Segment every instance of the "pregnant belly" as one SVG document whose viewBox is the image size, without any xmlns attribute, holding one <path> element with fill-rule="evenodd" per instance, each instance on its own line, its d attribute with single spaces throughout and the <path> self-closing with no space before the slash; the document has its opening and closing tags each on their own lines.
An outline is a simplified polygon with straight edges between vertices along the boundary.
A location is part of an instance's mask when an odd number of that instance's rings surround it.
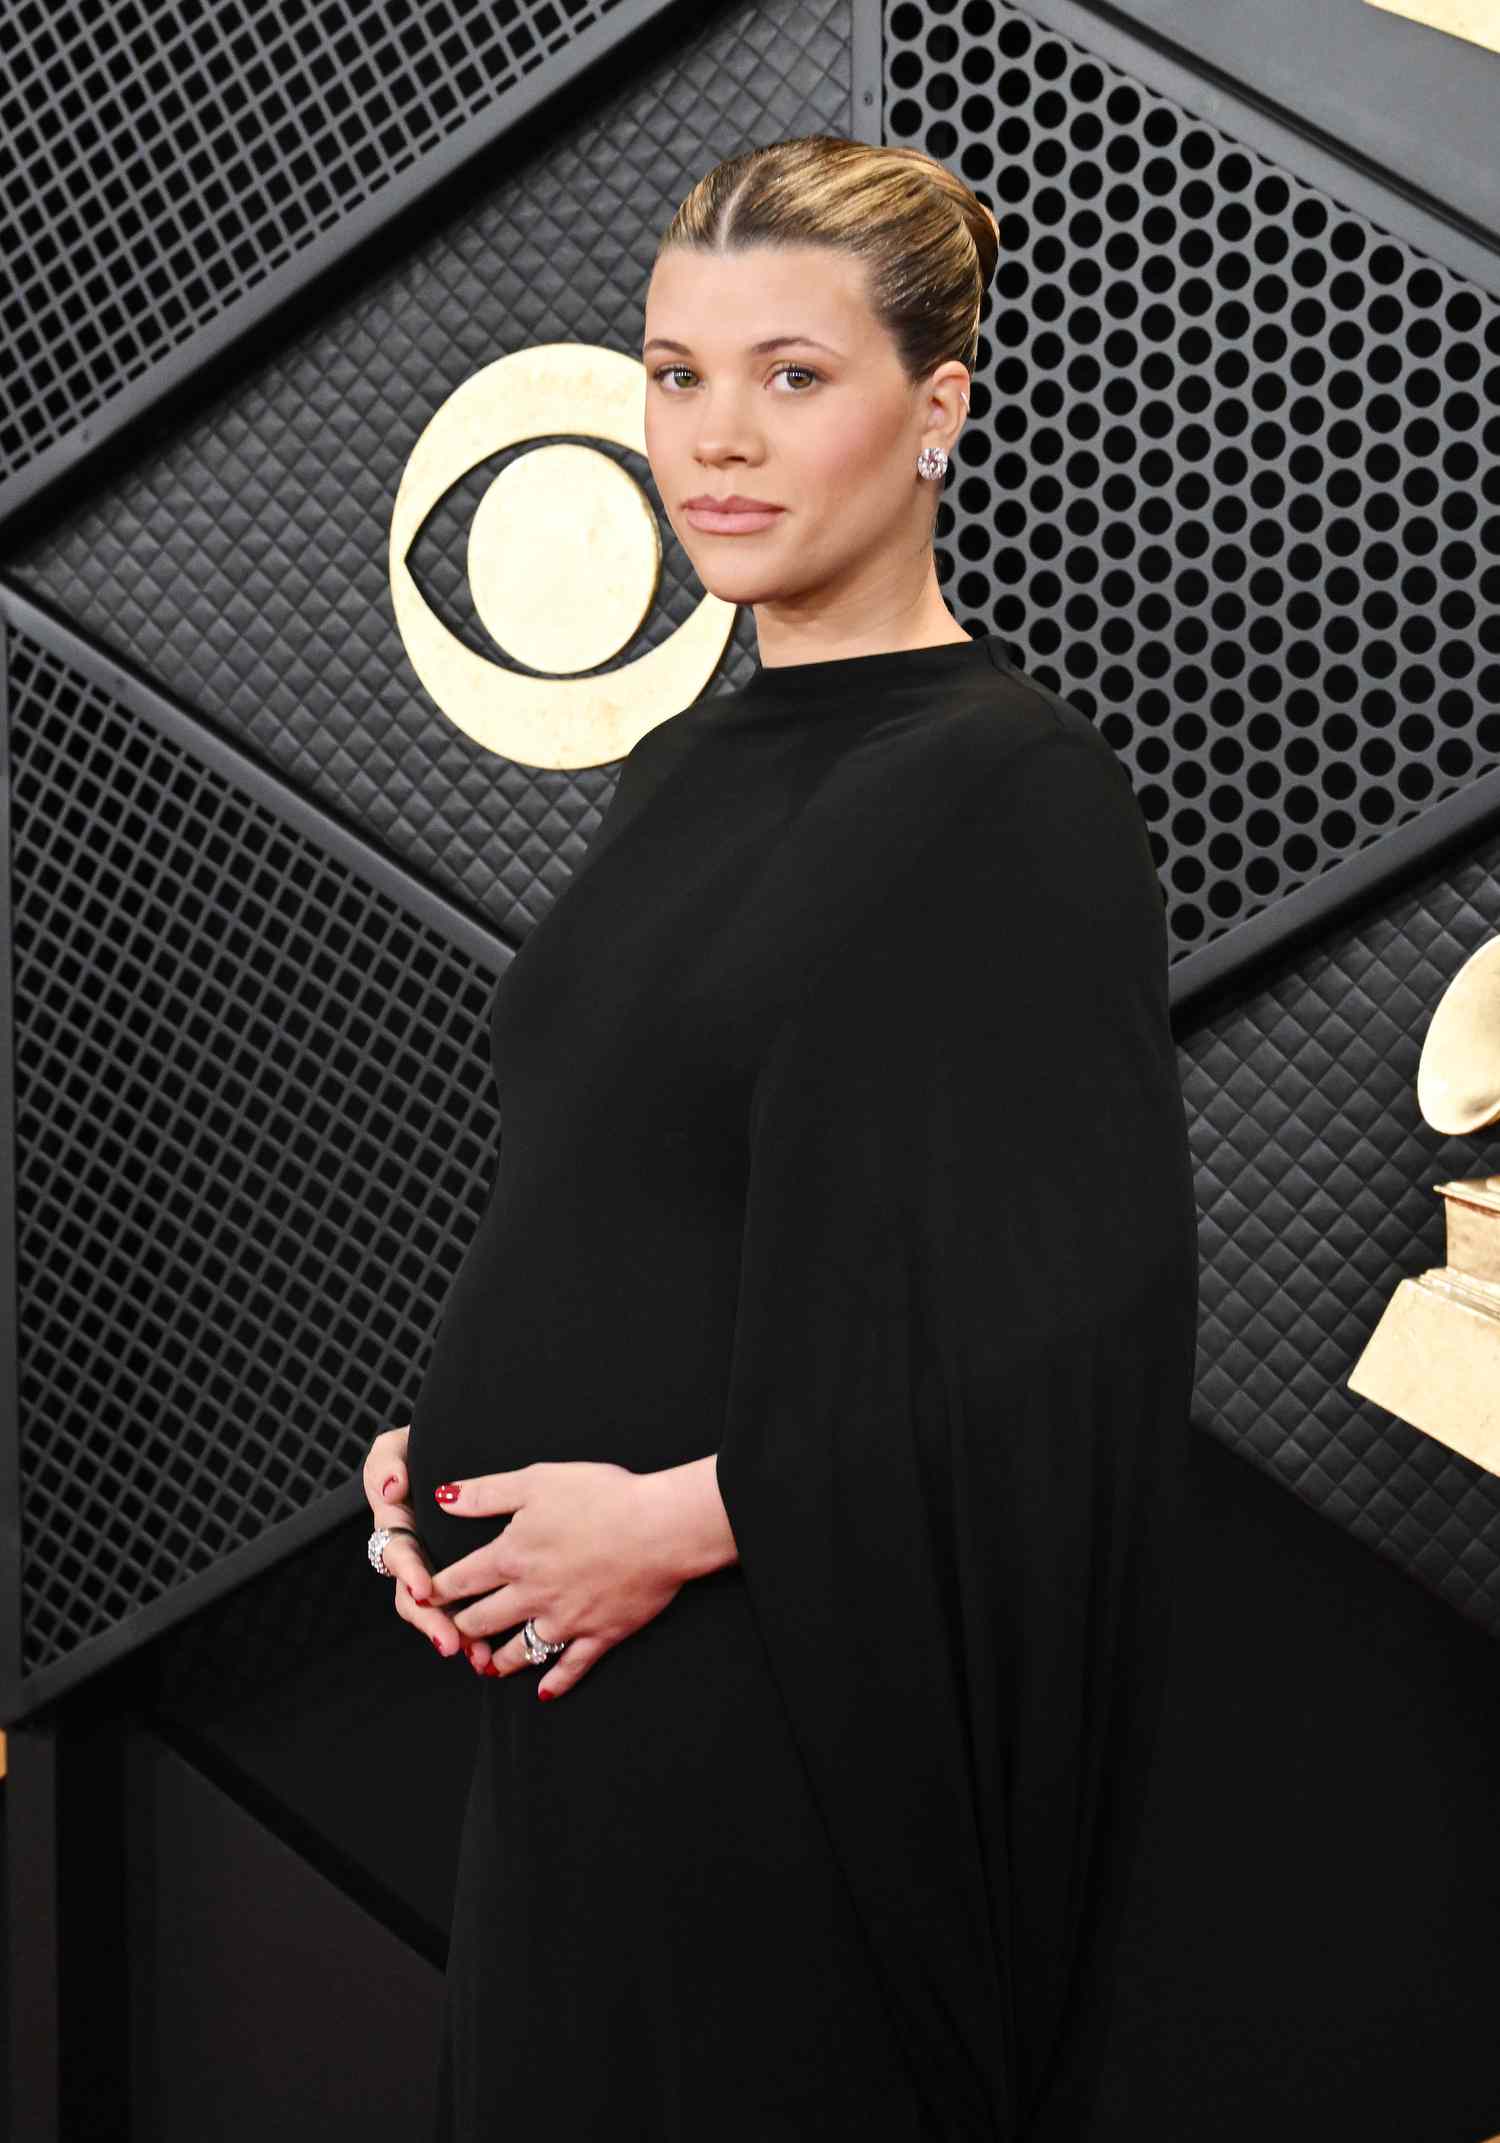
<svg viewBox="0 0 1500 2143">
<path fill-rule="evenodd" d="M 611 1256 L 602 1242 L 551 1247 L 537 1232 L 511 1226 L 492 1202 L 449 1291 L 413 1415 L 407 1458 L 416 1528 L 436 1568 L 503 1530 L 504 1518 L 458 1519 L 435 1502 L 433 1491 L 442 1482 L 513 1469 L 540 1460 L 597 1460 L 647 1472 L 702 1457 L 717 1448 L 734 1326 L 739 1229 L 696 1234 L 681 1256 Z"/>
</svg>

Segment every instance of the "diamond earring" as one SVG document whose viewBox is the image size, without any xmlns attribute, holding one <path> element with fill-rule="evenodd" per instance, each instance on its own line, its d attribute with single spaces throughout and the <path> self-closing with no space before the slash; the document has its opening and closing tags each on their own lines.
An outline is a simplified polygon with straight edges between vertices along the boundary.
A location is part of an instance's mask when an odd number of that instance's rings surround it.
<svg viewBox="0 0 1500 2143">
<path fill-rule="evenodd" d="M 949 458 L 946 450 L 940 446 L 930 446 L 922 449 L 917 456 L 918 473 L 925 479 L 940 479 L 946 474 Z M 968 394 L 960 392 L 967 413 L 969 402 Z"/>
</svg>

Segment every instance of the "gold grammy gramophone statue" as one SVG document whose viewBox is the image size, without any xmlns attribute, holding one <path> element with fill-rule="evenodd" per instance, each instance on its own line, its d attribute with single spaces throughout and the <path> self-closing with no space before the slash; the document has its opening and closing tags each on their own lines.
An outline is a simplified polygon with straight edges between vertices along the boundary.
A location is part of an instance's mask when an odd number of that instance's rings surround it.
<svg viewBox="0 0 1500 2143">
<path fill-rule="evenodd" d="M 1438 1183 L 1431 1187 L 1446 1200 L 1446 1264 L 1401 1280 L 1347 1382 L 1348 1389 L 1375 1402 L 1489 1471 L 1500 1474 L 1500 1174 Z M 1422 1115 L 1433 1128 L 1448 1135 L 1468 1135 L 1500 1121 L 1500 937 L 1472 953 L 1449 984 L 1429 1025 L 1418 1066 L 1417 1099 Z"/>
</svg>

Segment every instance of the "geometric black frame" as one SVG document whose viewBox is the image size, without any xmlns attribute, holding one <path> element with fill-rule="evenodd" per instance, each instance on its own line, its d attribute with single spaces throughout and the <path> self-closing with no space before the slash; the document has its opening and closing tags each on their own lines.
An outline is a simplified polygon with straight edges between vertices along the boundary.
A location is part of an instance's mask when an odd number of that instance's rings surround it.
<svg viewBox="0 0 1500 2143">
<path fill-rule="evenodd" d="M 0 1716 L 16 1720 L 311 1540 L 358 1518 L 364 1507 L 359 1482 L 328 1492 L 23 1681 L 19 1651 L 21 1624 L 17 1398 L 14 1383 L 17 1356 L 11 999 L 8 975 L 0 975 L 0 1375 L 11 1381 L 0 1393 L 0 1416 L 9 1426 L 0 1439 L 0 1509 L 11 1516 L 0 1537 L 0 1617 L 6 1649 L 0 1660 Z M 8 748 L 8 651 L 11 631 L 52 652 L 74 672 L 267 806 L 282 820 L 444 938 L 489 975 L 502 972 L 514 948 L 322 808 L 18 589 L 0 577 L 0 754 Z M 1446 854 L 1468 852 L 1500 820 L 1500 768 L 1447 797 L 1227 934 L 1173 964 L 1167 981 L 1179 1035 L 1221 994 L 1241 995 L 1255 967 L 1396 890 Z M 9 867 L 0 876 L 0 958 L 10 958 Z M 0 762 L 0 853 L 9 858 L 9 770 Z"/>
<path fill-rule="evenodd" d="M 296 249 L 276 268 L 250 286 L 175 346 L 166 349 L 137 377 L 126 382 L 83 421 L 0 479 L 0 525 L 43 504 L 59 482 L 76 480 L 81 469 L 158 402 L 251 336 L 261 333 L 291 303 L 370 243 L 384 239 L 395 222 L 414 210 L 499 139 L 524 125 L 541 107 L 593 67 L 610 65 L 636 33 L 670 11 L 669 0 L 605 0 L 607 13 L 563 39 L 554 24 L 545 56 L 482 107 Z M 513 38 L 516 52 L 542 49 L 535 27 L 524 18 L 536 8 L 522 8 L 505 28 Z"/>
<path fill-rule="evenodd" d="M 184 709 L 0 577 L 0 1380 L 16 1366 L 13 1105 L 11 1086 L 9 872 L 6 662 L 12 626 L 176 737 L 390 895 L 462 944 L 493 973 L 502 969 L 511 947 L 315 804 L 311 804 Z M 1209 1012 L 1212 1000 L 1247 993 L 1256 969 L 1376 903 L 1450 853 L 1460 858 L 1500 824 L 1499 768 L 1432 807 L 1172 967 L 1169 984 L 1178 1032 Z M 368 1517 L 357 1482 L 322 1498 L 213 1571 L 193 1579 L 26 1686 L 22 1708 L 18 1658 L 0 1657 L 0 1718 L 30 1716 L 37 1707 L 258 1571 L 347 1521 L 358 1549 Z M 10 1792 L 13 1836 L 25 1840 L 24 1872 L 36 1871 L 38 1902 L 62 1839 L 52 1836 L 46 1722 L 27 1736 L 26 1801 L 19 1757 Z M 19 1644 L 20 1618 L 11 1587 L 19 1572 L 16 1391 L 0 1382 L 0 1622 L 9 1616 L 0 1645 Z M 1044 0 L 1038 12 L 1141 72 L 1142 46 L 1155 43 L 1147 29 L 1090 0 Z M 851 0 L 854 100 L 851 134 L 881 139 L 868 85 L 880 80 L 877 0 Z M 31 476 L 70 479 L 137 412 L 121 403 L 91 437 L 65 443 L 58 467 Z M 55 1983 L 39 1942 L 32 1959 L 43 1964 L 42 1983 L 27 1995 L 28 2027 L 49 2048 L 59 2042 Z M 515 126 L 521 102 L 537 106 L 573 68 L 556 63 L 494 126 L 482 124 L 487 137 Z M 1207 69 L 1180 69 L 1168 58 L 1152 68 L 1158 87 L 1190 89 L 1202 100 Z M 1327 145 L 1325 182 L 1351 198 L 1350 152 L 1336 141 Z M 623 27 L 672 12 L 665 7 L 626 0 L 611 20 Z M 1446 225 L 1441 250 L 1451 261 L 1463 255 L 1452 216 L 1439 202 L 1432 211 Z M 68 1849 L 75 1877 L 87 1850 L 87 1821 L 73 1823 Z M 1369 192 L 1390 215 L 1391 174 L 1372 169 Z M 1483 282 L 1496 257 L 1479 242 L 1466 272 Z M 177 375 L 189 379 L 220 343 L 196 345 Z M 1323 153 L 1301 135 L 1297 161 L 1305 173 Z M 172 384 L 159 375 L 141 385 L 140 408 Z M 252 317 L 221 343 L 248 346 Z M 327 247 L 329 261 L 346 251 L 340 232 Z M 1231 98 L 1244 100 L 1244 85 L 1228 83 Z M 432 171 L 410 193 L 419 200 Z"/>
<path fill-rule="evenodd" d="M 0 756 L 7 748 L 5 630 L 14 629 L 45 648 L 315 839 L 350 869 L 432 925 L 489 972 L 501 972 L 513 948 L 303 795 L 27 595 L 0 577 Z M 1499 767 L 1470 782 L 1171 966 L 1170 993 L 1179 1033 L 1218 995 L 1244 989 L 1258 967 L 1392 890 L 1448 853 L 1461 853 L 1500 821 Z M 0 1622 L 0 1714 L 21 1715 L 19 1483 L 17 1473 L 15 1190 L 10 976 L 0 973 L 0 1377 L 10 1381 L 0 1392 L 0 1515 Z M 27 1711 L 294 1548 L 361 1514 L 364 1499 L 355 1480 L 186 1583 L 26 1684 Z M 576 51 L 565 68 L 556 61 L 462 137 L 457 137 L 394 184 L 383 201 L 382 221 L 421 196 L 473 151 L 477 138 L 503 131 L 583 64 Z M 853 0 L 851 7 L 851 133 L 881 139 L 879 9 L 868 0 Z M 1087 37 L 1096 51 L 1140 70 L 1142 39 L 1106 8 L 1049 0 L 1038 12 L 1057 27 Z M 1304 134 L 1296 143 L 1299 168 L 1349 199 L 1367 189 L 1370 206 L 1389 220 L 1392 197 L 1388 175 L 1365 182 L 1343 154 L 1311 145 Z M 212 331 L 154 373 L 115 415 L 120 424 L 218 348 Z M 1478 283 L 1493 275 L 1493 254 L 1442 218 L 1443 252 Z M 1157 53 L 1151 66 L 1156 85 L 1185 96 L 1202 95 L 1204 81 Z M 609 42 L 665 10 L 627 0 L 612 15 Z M 238 333 L 285 301 L 290 285 L 261 292 L 261 304 L 234 314 Z M 73 441 L 72 475 L 114 425 L 113 417 Z M 0 872 L 0 962 L 10 960 L 9 870 Z M 0 757 L 0 848 L 9 861 L 9 771 Z M 1407 218 L 1430 245 L 1439 220 L 1417 207 Z M 349 250 L 363 233 L 351 230 L 329 238 L 325 257 Z"/>
<path fill-rule="evenodd" d="M 354 1517 L 362 1502 L 358 1478 L 314 1500 L 84 1642 L 68 1655 L 23 1678 L 18 1395 L 15 1384 L 19 1339 L 15 1231 L 16 1187 L 13 1001 L 8 972 L 0 980 L 0 1260 L 0 1408 L 0 1508 L 9 1520 L 0 1532 L 0 1622 L 6 1634 L 0 1664 L 0 1718 L 16 1720 L 288 1553 Z M 8 757 L 10 730 L 10 646 L 12 633 L 57 657 L 71 672 L 271 813 L 294 835 L 301 835 L 356 880 L 402 911 L 486 977 L 502 974 L 515 949 L 358 834 L 175 703 L 154 684 L 99 648 L 0 576 L 0 747 Z M 0 760 L 1 924 L 7 969 L 11 943 L 10 766 Z"/>
</svg>

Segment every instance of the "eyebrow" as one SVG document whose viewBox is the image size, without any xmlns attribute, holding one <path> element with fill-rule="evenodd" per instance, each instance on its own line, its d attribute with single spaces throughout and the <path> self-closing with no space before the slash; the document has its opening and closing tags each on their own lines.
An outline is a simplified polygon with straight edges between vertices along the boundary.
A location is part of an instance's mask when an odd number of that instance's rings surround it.
<svg viewBox="0 0 1500 2143">
<path fill-rule="evenodd" d="M 805 345 L 825 350 L 837 357 L 842 353 L 810 336 L 801 334 L 781 334 L 764 339 L 748 346 L 751 354 L 763 354 L 787 345 Z M 642 356 L 654 348 L 677 352 L 684 355 L 692 354 L 689 346 L 657 335 L 647 340 L 643 346 Z"/>
</svg>

